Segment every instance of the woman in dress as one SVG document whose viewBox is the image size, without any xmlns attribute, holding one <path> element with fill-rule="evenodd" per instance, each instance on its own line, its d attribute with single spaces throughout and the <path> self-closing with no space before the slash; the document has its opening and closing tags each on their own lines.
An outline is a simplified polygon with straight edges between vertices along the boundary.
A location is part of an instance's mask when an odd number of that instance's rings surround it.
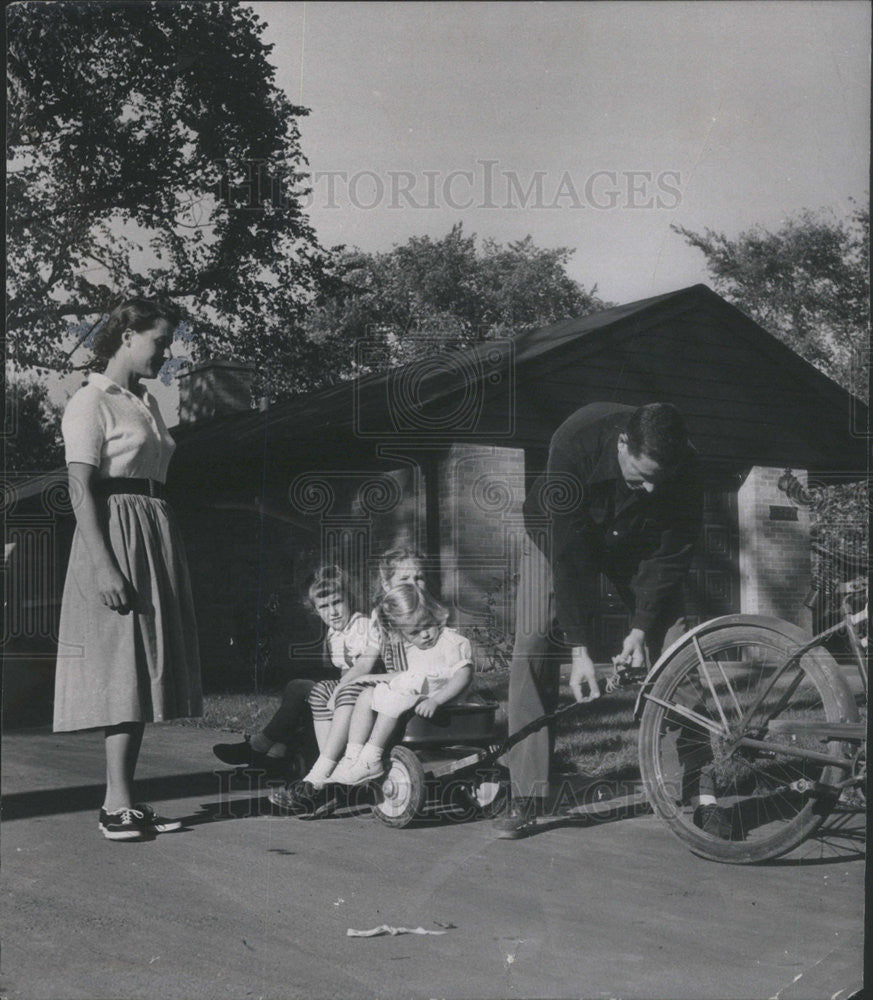
<svg viewBox="0 0 873 1000">
<path fill-rule="evenodd" d="M 181 822 L 157 816 L 150 806 L 134 801 L 133 780 L 145 723 L 202 714 L 198 642 L 188 570 L 180 534 L 163 489 L 174 445 L 155 402 L 141 381 L 156 378 L 167 357 L 179 316 L 173 306 L 155 300 L 132 298 L 118 305 L 95 335 L 91 349 L 105 364 L 104 373 L 93 373 L 66 405 L 62 426 L 76 526 L 67 572 L 61 614 L 55 692 L 54 731 L 104 730 L 106 759 L 106 795 L 97 826 L 108 840 L 138 840 L 181 827 Z"/>
</svg>

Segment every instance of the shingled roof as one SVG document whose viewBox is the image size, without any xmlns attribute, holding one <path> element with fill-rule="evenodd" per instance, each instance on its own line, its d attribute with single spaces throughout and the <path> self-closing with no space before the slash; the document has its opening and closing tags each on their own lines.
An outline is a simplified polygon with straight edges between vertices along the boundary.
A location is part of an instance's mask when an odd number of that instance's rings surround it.
<svg viewBox="0 0 873 1000">
<path fill-rule="evenodd" d="M 237 414 L 175 431 L 179 441 L 174 474 L 199 479 L 218 467 L 233 479 L 253 468 L 298 471 L 349 462 L 360 467 L 380 452 L 437 446 L 459 441 L 543 450 L 561 421 L 585 402 L 608 399 L 636 405 L 657 400 L 673 402 L 686 415 L 697 449 L 712 465 L 737 469 L 754 465 L 790 466 L 837 478 L 859 478 L 867 471 L 867 407 L 716 293 L 702 284 L 562 322 L 503 341 L 488 341 L 452 356 L 438 353 L 383 375 L 358 378 L 272 406 L 266 413 Z"/>
</svg>

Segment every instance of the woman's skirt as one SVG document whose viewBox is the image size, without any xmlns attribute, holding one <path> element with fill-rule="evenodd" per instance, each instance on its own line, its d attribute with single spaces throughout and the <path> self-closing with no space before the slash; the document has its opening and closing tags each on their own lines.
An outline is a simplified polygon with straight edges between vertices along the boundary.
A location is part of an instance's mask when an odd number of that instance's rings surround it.
<svg viewBox="0 0 873 1000">
<path fill-rule="evenodd" d="M 54 731 L 71 731 L 136 722 L 147 722 L 202 715 L 202 700 L 198 641 L 188 569 L 180 532 L 170 507 L 165 501 L 141 495 L 110 495 L 107 502 L 108 537 L 120 571 L 131 588 L 132 607 L 123 615 L 103 605 L 96 586 L 91 558 L 79 529 L 75 532 L 67 571 L 60 621 L 54 709 Z"/>
</svg>

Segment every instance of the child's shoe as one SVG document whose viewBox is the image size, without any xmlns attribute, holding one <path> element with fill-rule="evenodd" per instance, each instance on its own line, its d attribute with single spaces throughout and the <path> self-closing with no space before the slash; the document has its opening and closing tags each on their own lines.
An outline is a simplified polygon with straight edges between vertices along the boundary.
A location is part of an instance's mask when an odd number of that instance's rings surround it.
<svg viewBox="0 0 873 1000">
<path fill-rule="evenodd" d="M 230 766 L 241 767 L 247 770 L 264 772 L 268 779 L 285 778 L 288 767 L 287 761 L 282 757 L 278 757 L 257 751 L 251 745 L 248 735 L 244 740 L 237 743 L 231 743 L 217 744 L 213 746 L 213 754 L 221 761 Z"/>
<path fill-rule="evenodd" d="M 336 769 L 329 779 L 335 783 L 350 786 L 356 786 L 380 779 L 385 773 L 385 765 L 381 759 L 373 760 L 363 759 L 363 755 L 342 772 L 341 779 L 336 777 Z"/>
<path fill-rule="evenodd" d="M 316 791 L 310 783 L 305 781 L 297 781 L 280 788 L 278 787 L 271 788 L 268 794 L 268 800 L 276 809 L 283 813 L 293 815 L 311 810 L 313 797 Z"/>
<path fill-rule="evenodd" d="M 251 748 L 250 738 L 246 737 L 243 741 L 235 743 L 221 743 L 213 746 L 213 754 L 224 763 L 231 766 L 251 766 L 254 762 L 253 757 L 263 758 L 263 754 L 258 754 Z"/>
<path fill-rule="evenodd" d="M 321 818 L 334 812 L 339 804 L 336 794 L 328 787 L 317 788 L 307 781 L 301 780 L 281 788 L 272 788 L 268 795 L 268 800 L 280 812 L 302 818 Z"/>
<path fill-rule="evenodd" d="M 103 808 L 99 811 L 98 828 L 105 838 L 112 840 L 139 840 L 146 839 L 151 833 L 146 822 L 144 814 L 135 807 L 126 807 L 109 813 Z"/>
<path fill-rule="evenodd" d="M 345 756 L 339 761 L 327 780 L 333 784 L 349 784 L 348 777 L 350 771 L 355 765 L 357 758 Z"/>
<path fill-rule="evenodd" d="M 144 825 L 155 833 L 164 833 L 177 831 L 182 828 L 183 824 L 181 820 L 172 819 L 160 816 L 156 813 L 152 806 L 145 803 L 138 803 L 133 806 L 133 810 L 141 813 L 144 819 Z"/>
</svg>

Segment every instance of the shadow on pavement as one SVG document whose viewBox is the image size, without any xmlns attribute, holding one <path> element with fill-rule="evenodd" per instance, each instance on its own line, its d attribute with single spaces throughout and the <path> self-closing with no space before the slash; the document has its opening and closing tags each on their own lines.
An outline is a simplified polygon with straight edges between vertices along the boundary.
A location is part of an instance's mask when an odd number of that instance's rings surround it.
<svg viewBox="0 0 873 1000">
<path fill-rule="evenodd" d="M 863 810 L 837 809 L 826 821 L 813 837 L 804 843 L 805 856 L 781 858 L 762 864 L 774 867 L 811 867 L 821 865 L 843 864 L 853 861 L 866 859 L 866 816 Z M 808 855 L 814 849 L 814 845 L 818 845 L 821 854 L 815 858 Z"/>
<path fill-rule="evenodd" d="M 98 811 L 104 799 L 105 784 L 101 783 L 27 792 L 4 794 L 2 802 L 2 818 L 5 822 L 16 820 L 84 811 Z M 160 801 L 226 793 L 229 788 L 229 781 L 225 773 L 217 771 L 199 771 L 156 778 L 146 778 L 137 781 L 137 789 L 143 801 Z"/>
</svg>

